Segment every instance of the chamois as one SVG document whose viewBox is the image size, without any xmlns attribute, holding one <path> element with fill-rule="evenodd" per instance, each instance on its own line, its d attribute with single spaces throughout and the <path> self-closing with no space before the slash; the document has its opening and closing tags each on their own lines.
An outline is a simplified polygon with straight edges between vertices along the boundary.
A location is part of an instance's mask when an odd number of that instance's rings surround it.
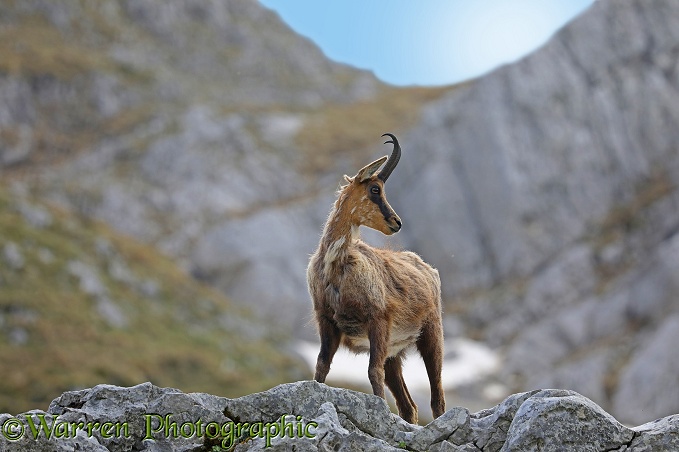
<svg viewBox="0 0 679 452">
<path fill-rule="evenodd" d="M 439 272 L 427 264 L 414 252 L 373 248 L 359 239 L 359 226 L 364 225 L 388 235 L 398 232 L 403 224 L 386 199 L 384 185 L 400 159 L 401 149 L 395 136 L 388 133 L 383 135 L 392 138 L 383 144 L 393 143 L 393 149 L 390 157 L 385 156 L 360 169 L 354 177 L 343 176 L 347 184 L 340 188 L 337 199 L 327 219 L 318 248 L 311 257 L 307 272 L 307 280 L 321 342 L 315 373 L 315 381 L 325 382 L 334 355 L 341 343 L 355 353 L 369 353 L 368 377 L 374 394 L 384 398 L 384 383 L 394 395 L 400 417 L 411 423 L 417 423 L 418 416 L 417 407 L 409 393 L 402 376 L 402 362 L 408 349 L 415 346 L 424 360 L 431 388 L 431 408 L 435 419 L 445 411 L 445 403 L 441 380 L 443 349 L 443 336 Z"/>
</svg>

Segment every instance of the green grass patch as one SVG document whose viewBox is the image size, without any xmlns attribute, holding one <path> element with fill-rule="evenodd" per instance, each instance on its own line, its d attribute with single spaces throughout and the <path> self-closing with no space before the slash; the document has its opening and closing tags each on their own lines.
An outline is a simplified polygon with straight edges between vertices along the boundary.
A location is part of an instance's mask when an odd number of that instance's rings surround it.
<svg viewBox="0 0 679 452">
<path fill-rule="evenodd" d="M 250 328 L 264 331 L 253 313 L 232 303 L 221 294 L 193 280 L 168 259 L 151 248 L 114 232 L 104 225 L 30 200 L 17 200 L 0 187 L 0 348 L 0 358 L 4 370 L 0 385 L 0 412 L 16 413 L 35 408 L 46 409 L 50 401 L 64 391 L 105 383 L 127 386 L 149 381 L 160 386 L 175 387 L 187 392 L 204 392 L 233 397 L 265 389 L 278 383 L 299 378 L 303 364 L 290 358 L 278 347 L 286 341 L 270 332 L 265 338 L 249 333 Z M 26 202 L 50 212 L 51 223 L 44 227 L 30 226 L 17 206 Z M 98 309 L 102 297 L 112 302 L 126 319 L 123 326 L 112 324 Z M 98 291 L 83 289 L 80 277 L 72 269 L 74 261 L 90 270 L 99 283 Z M 4 251 L 7 246 L 17 246 L 23 259 L 23 265 L 6 265 Z"/>
</svg>

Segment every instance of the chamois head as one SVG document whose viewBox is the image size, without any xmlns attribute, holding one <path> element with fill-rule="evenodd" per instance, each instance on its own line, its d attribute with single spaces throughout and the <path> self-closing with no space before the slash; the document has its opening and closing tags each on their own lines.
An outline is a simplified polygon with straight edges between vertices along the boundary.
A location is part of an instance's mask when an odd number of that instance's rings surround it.
<svg viewBox="0 0 679 452">
<path fill-rule="evenodd" d="M 384 143 L 393 143 L 393 150 L 390 157 L 385 156 L 363 167 L 354 177 L 344 176 L 349 185 L 344 186 L 337 203 L 346 204 L 351 225 L 356 227 L 363 225 L 379 231 L 386 235 L 390 235 L 399 231 L 401 227 L 401 220 L 387 201 L 384 189 L 384 184 L 400 159 L 401 151 L 399 143 L 394 135 L 388 133 L 383 135 L 392 138 Z M 377 170 L 387 161 L 381 171 Z"/>
</svg>

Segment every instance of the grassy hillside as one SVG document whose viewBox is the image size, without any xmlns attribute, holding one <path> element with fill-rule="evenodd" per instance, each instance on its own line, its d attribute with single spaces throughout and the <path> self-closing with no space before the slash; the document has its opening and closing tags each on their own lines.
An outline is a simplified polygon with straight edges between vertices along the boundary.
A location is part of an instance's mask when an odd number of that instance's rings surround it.
<svg viewBox="0 0 679 452">
<path fill-rule="evenodd" d="M 368 149 L 373 152 L 379 140 L 379 135 L 384 132 L 394 132 L 408 129 L 419 121 L 423 105 L 436 100 L 457 87 L 463 85 L 433 88 L 427 87 L 413 87 L 401 88 L 383 87 L 374 98 L 348 104 L 330 104 L 310 114 L 308 120 L 296 137 L 296 143 L 304 156 L 302 171 L 315 172 L 332 167 L 339 155 L 351 159 L 353 166 L 361 167 L 367 157 L 365 153 Z"/>
<path fill-rule="evenodd" d="M 66 390 L 103 383 L 129 385 L 150 381 L 158 385 L 229 396 L 241 395 L 303 376 L 300 365 L 272 345 L 282 338 L 273 337 L 269 326 L 256 324 L 253 314 L 234 306 L 219 293 L 201 285 L 186 275 L 172 262 L 149 247 L 117 234 L 102 224 L 72 215 L 0 187 L 0 360 L 3 370 L 0 380 L 0 412 L 15 413 L 34 408 L 46 408 L 50 400 Z"/>
</svg>

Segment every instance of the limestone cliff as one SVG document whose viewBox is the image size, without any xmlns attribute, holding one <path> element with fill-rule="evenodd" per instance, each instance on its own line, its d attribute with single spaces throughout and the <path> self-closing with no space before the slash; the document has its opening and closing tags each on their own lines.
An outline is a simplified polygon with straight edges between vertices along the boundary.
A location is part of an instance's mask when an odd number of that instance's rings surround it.
<svg viewBox="0 0 679 452">
<path fill-rule="evenodd" d="M 499 69 L 427 108 L 420 123 L 408 136 L 392 203 L 404 220 L 403 240 L 439 268 L 447 297 L 465 319 L 463 331 L 506 350 L 502 381 L 517 389 L 564 387 L 575 389 L 601 403 L 626 422 L 641 422 L 674 412 L 679 408 L 679 388 L 670 382 L 679 369 L 679 356 L 672 350 L 679 334 L 679 166 L 676 123 L 679 118 L 679 75 L 676 56 L 679 49 L 679 4 L 669 1 L 599 1 L 535 53 L 514 64 Z"/>
</svg>

